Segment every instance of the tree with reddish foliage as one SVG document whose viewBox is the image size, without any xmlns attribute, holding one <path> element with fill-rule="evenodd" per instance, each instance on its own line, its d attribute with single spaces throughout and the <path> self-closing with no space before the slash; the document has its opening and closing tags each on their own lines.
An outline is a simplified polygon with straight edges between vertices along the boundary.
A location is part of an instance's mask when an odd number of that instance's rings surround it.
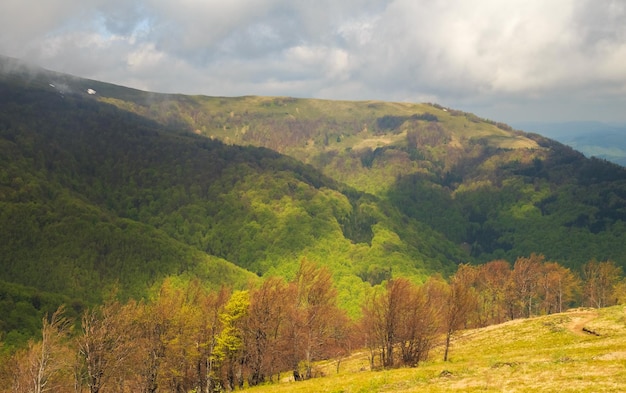
<svg viewBox="0 0 626 393">
<path fill-rule="evenodd" d="M 330 271 L 325 267 L 320 267 L 304 258 L 294 279 L 290 284 L 292 294 L 284 336 L 285 340 L 285 355 L 292 367 L 295 380 L 307 379 L 312 377 L 312 365 L 314 361 L 330 355 L 329 349 L 334 346 L 336 337 L 341 336 L 346 327 L 347 319 L 345 312 L 337 307 L 337 292 L 334 286 Z M 304 373 L 300 372 L 300 362 L 304 363 Z"/>
<path fill-rule="evenodd" d="M 427 291 L 424 286 L 411 288 L 408 294 L 409 298 L 405 304 L 405 309 L 401 310 L 396 337 L 400 352 L 402 364 L 408 366 L 415 367 L 422 361 L 427 359 L 430 350 L 434 344 L 440 329 L 440 325 L 439 310 L 436 305 L 428 301 Z"/>
<path fill-rule="evenodd" d="M 291 294 L 288 284 L 279 278 L 271 277 L 264 281 L 260 287 L 251 291 L 250 300 L 250 305 L 244 337 L 245 353 L 245 362 L 249 371 L 248 382 L 251 387 L 264 382 L 285 367 L 284 357 L 280 350 L 281 348 L 280 341 L 284 339 L 282 335 L 283 329 L 287 322 L 288 314 L 288 307 L 290 302 Z"/>
<path fill-rule="evenodd" d="M 366 301 L 363 308 L 363 327 L 371 353 L 370 362 L 372 368 L 376 367 L 375 357 L 379 356 L 381 368 L 389 368 L 401 365 L 414 366 L 426 358 L 439 329 L 437 314 L 437 303 L 432 302 L 427 293 L 427 289 L 423 287 L 419 288 L 404 278 L 396 278 L 387 282 L 385 288 L 373 293 Z M 400 354 L 399 359 L 396 352 Z"/>
<path fill-rule="evenodd" d="M 372 351 L 372 355 L 370 362 L 373 367 L 375 363 L 373 353 L 375 347 L 378 351 L 382 368 L 394 367 L 394 348 L 397 341 L 397 337 L 400 323 L 401 314 L 409 311 L 409 307 L 411 295 L 413 288 L 412 284 L 406 279 L 400 278 L 387 281 L 384 291 L 376 292 L 367 300 L 363 309 L 365 328 L 370 338 L 370 344 Z"/>
</svg>

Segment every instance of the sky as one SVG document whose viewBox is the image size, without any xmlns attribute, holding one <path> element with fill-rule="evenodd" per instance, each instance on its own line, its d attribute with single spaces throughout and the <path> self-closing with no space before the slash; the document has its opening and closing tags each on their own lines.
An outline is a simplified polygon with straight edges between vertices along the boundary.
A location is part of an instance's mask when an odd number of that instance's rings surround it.
<svg viewBox="0 0 626 393">
<path fill-rule="evenodd" d="M 151 91 L 216 96 L 264 95 L 349 100 L 377 100 L 411 102 L 433 102 L 501 122 L 600 120 L 610 122 L 626 122 L 626 0 L 235 0 L 2 0 L 0 7 L 0 54 L 35 63 L 47 69 Z"/>
</svg>

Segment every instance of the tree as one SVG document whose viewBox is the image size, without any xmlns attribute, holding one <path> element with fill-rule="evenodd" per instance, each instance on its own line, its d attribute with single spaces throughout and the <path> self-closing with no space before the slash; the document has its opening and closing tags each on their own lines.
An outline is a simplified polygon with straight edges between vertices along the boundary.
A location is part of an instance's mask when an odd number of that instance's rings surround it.
<svg viewBox="0 0 626 393">
<path fill-rule="evenodd" d="M 599 308 L 609 306 L 616 303 L 614 291 L 622 276 L 622 269 L 612 261 L 599 262 L 592 260 L 583 266 L 584 294 L 586 304 L 593 307 Z"/>
<path fill-rule="evenodd" d="M 228 390 L 232 390 L 237 386 L 242 388 L 244 383 L 243 374 L 243 370 L 244 328 L 250 304 L 249 291 L 236 291 L 231 296 L 220 315 L 220 321 L 222 325 L 222 330 L 216 339 L 216 344 L 214 352 L 214 356 L 221 364 L 225 375 L 223 379 L 224 385 Z"/>
<path fill-rule="evenodd" d="M 401 313 L 407 311 L 412 285 L 407 279 L 402 278 L 398 278 L 387 281 L 384 291 L 375 292 L 366 301 L 363 311 L 364 324 L 369 340 L 371 349 L 378 348 L 381 364 L 383 368 L 394 367 L 394 347 L 397 341 L 398 326 Z M 369 361 L 373 369 L 375 363 L 373 353 Z"/>
<path fill-rule="evenodd" d="M 289 308 L 288 321 L 285 327 L 285 338 L 286 342 L 285 355 L 289 360 L 296 380 L 312 378 L 312 362 L 321 359 L 334 344 L 335 340 L 345 328 L 347 318 L 344 311 L 337 307 L 337 292 L 334 286 L 330 271 L 325 267 L 319 267 L 313 262 L 303 259 L 294 279 L 290 284 L 293 292 L 293 299 Z M 300 361 L 304 363 L 305 372 L 303 376 L 299 370 Z"/>
<path fill-rule="evenodd" d="M 117 389 L 123 390 L 125 376 L 130 368 L 129 360 L 135 351 L 133 336 L 132 323 L 135 319 L 135 303 L 131 301 L 124 306 L 118 302 L 109 302 L 85 312 L 82 318 L 82 331 L 77 341 L 80 357 L 85 366 L 87 383 L 90 393 L 99 393 L 107 383 L 112 382 L 111 390 Z"/>
<path fill-rule="evenodd" d="M 216 344 L 216 339 L 221 329 L 219 317 L 229 297 L 230 293 L 226 288 L 222 287 L 220 291 L 205 293 L 199 300 L 200 312 L 200 328 L 197 333 L 196 341 L 199 353 L 196 368 L 198 374 L 196 391 L 199 393 L 208 393 L 214 391 L 214 376 L 215 360 L 214 351 Z"/>
<path fill-rule="evenodd" d="M 419 362 L 427 359 L 430 350 L 439 332 L 440 326 L 439 310 L 434 303 L 429 302 L 427 291 L 427 286 L 423 286 L 419 287 L 412 285 L 407 295 L 408 297 L 405 310 L 400 310 L 399 321 L 397 325 L 396 341 L 400 351 L 402 364 L 407 366 L 416 367 Z"/>
<path fill-rule="evenodd" d="M 250 373 L 248 380 L 249 385 L 253 386 L 266 381 L 266 379 L 285 366 L 279 342 L 285 338 L 281 335 L 287 320 L 291 293 L 287 284 L 281 278 L 271 277 L 263 282 L 260 287 L 251 291 L 250 300 L 250 305 L 244 337 L 245 351 L 245 361 Z"/>
<path fill-rule="evenodd" d="M 186 392 L 199 387 L 203 377 L 200 373 L 200 367 L 203 349 L 204 337 L 201 333 L 204 321 L 202 305 L 206 292 L 197 281 L 192 281 L 178 288 L 172 288 L 166 295 L 172 299 L 170 304 L 174 307 L 169 317 L 169 321 L 162 337 L 164 352 L 159 367 L 159 389 L 163 388 L 173 392 Z"/>
<path fill-rule="evenodd" d="M 138 358 L 135 370 L 138 377 L 138 385 L 137 389 L 143 393 L 156 393 L 159 388 L 159 378 L 163 376 L 161 365 L 166 354 L 166 336 L 175 312 L 179 304 L 176 290 L 170 280 L 165 280 L 160 289 L 158 296 L 154 302 L 147 304 L 143 304 L 140 308 L 136 323 L 136 328 L 139 333 L 135 338 L 138 349 Z"/>
<path fill-rule="evenodd" d="M 479 299 L 479 310 L 478 314 L 480 326 L 485 326 L 491 324 L 496 324 L 504 322 L 507 314 L 507 288 L 509 284 L 511 276 L 511 268 L 509 262 L 502 260 L 494 260 L 480 266 L 476 283 Z"/>
<path fill-rule="evenodd" d="M 477 271 L 471 265 L 460 264 L 456 273 L 451 279 L 450 283 L 446 286 L 442 286 L 445 292 L 442 313 L 442 320 L 445 333 L 445 338 L 444 361 L 448 361 L 449 350 L 451 338 L 454 332 L 467 324 L 471 312 L 476 310 L 477 304 L 477 298 L 475 290 L 473 287 Z"/>
<path fill-rule="evenodd" d="M 546 262 L 542 267 L 539 282 L 539 293 L 542 300 L 541 307 L 544 313 L 550 314 L 563 311 L 567 304 L 573 301 L 576 293 L 579 292 L 580 281 L 569 269 L 562 266 L 555 262 Z"/>
<path fill-rule="evenodd" d="M 135 324 L 137 347 L 134 373 L 139 376 L 140 385 L 135 389 L 142 391 L 153 391 L 164 389 L 175 392 L 185 392 L 193 390 L 206 393 L 213 391 L 221 377 L 215 353 L 215 349 L 222 327 L 221 317 L 224 305 L 229 298 L 230 292 L 223 288 L 216 292 L 207 292 L 198 281 L 181 284 L 168 279 L 162 284 L 158 296 L 152 303 L 143 306 Z"/>
<path fill-rule="evenodd" d="M 537 286 L 541 272 L 541 268 L 544 260 L 544 256 L 532 253 L 530 257 L 519 257 L 515 262 L 511 276 L 511 290 L 510 295 L 513 296 L 512 303 L 517 306 L 520 315 L 524 315 L 529 318 L 533 313 L 533 306 L 538 294 Z M 511 318 L 513 318 L 515 314 L 512 313 Z"/>
<path fill-rule="evenodd" d="M 68 387 L 72 386 L 70 373 L 67 371 L 71 369 L 71 352 L 66 344 L 71 332 L 72 321 L 63 315 L 65 311 L 63 305 L 54 312 L 50 318 L 43 318 L 42 337 L 40 342 L 30 341 L 27 349 L 16 352 L 13 357 L 12 384 L 12 392 L 17 393 L 27 393 L 61 392 L 68 391 Z"/>
<path fill-rule="evenodd" d="M 371 351 L 370 363 L 371 367 L 375 367 L 375 352 L 378 352 L 381 366 L 385 368 L 395 367 L 401 364 L 415 366 L 422 360 L 426 359 L 428 352 L 439 329 L 436 307 L 428 296 L 428 287 L 419 288 L 404 278 L 397 278 L 387 282 L 384 290 L 375 292 L 366 300 L 363 309 L 363 327 L 368 345 Z M 396 351 L 400 351 L 400 359 L 396 357 Z"/>
</svg>

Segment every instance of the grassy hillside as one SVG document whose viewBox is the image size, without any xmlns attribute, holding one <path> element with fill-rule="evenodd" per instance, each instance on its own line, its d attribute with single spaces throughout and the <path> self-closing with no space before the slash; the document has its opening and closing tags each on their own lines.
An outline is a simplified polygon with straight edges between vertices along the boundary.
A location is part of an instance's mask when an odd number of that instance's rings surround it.
<svg viewBox="0 0 626 393">
<path fill-rule="evenodd" d="M 357 353 L 346 359 L 342 359 L 337 373 L 337 360 L 319 364 L 317 371 L 326 377 L 295 383 L 285 379 L 281 383 L 246 390 L 252 392 L 402 392 L 472 392 L 476 391 L 497 392 L 505 391 L 510 392 L 542 391 L 547 392 L 607 392 L 624 391 L 626 387 L 626 350 L 626 310 L 622 305 L 605 309 L 576 309 L 565 313 L 520 320 L 513 320 L 500 325 L 460 332 L 453 342 L 453 356 L 449 362 L 443 362 L 441 353 L 434 351 L 431 355 L 432 360 L 420 364 L 417 368 L 377 371 L 369 371 L 367 353 Z M 593 332 L 587 334 L 583 329 Z"/>
</svg>

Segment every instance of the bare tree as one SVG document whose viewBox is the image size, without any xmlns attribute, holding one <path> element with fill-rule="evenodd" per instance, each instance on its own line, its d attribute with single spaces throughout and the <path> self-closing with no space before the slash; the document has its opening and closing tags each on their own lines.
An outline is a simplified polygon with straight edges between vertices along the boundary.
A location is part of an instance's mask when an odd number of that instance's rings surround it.
<svg viewBox="0 0 626 393">
<path fill-rule="evenodd" d="M 489 324 L 495 324 L 504 322 L 507 314 L 507 287 L 509 283 L 511 275 L 511 268 L 509 262 L 502 260 L 495 260 L 480 266 L 477 279 L 476 287 L 478 291 L 479 301 L 479 322 L 481 326 L 485 326 Z"/>
<path fill-rule="evenodd" d="M 445 300 L 442 312 L 443 325 L 445 332 L 445 340 L 444 361 L 448 360 L 449 351 L 451 338 L 454 332 L 465 326 L 470 318 L 470 314 L 477 309 L 477 296 L 473 284 L 476 274 L 476 269 L 469 265 L 459 265 L 457 272 L 451 279 L 450 284 L 445 289 Z"/>
<path fill-rule="evenodd" d="M 593 307 L 599 308 L 609 306 L 615 304 L 617 300 L 614 293 L 616 286 L 619 282 L 622 276 L 622 269 L 612 261 L 599 262 L 592 260 L 583 266 L 584 293 L 585 299 L 585 303 Z"/>
<path fill-rule="evenodd" d="M 427 294 L 427 288 L 424 286 L 419 287 L 412 285 L 407 294 L 408 296 L 404 309 L 400 310 L 399 321 L 397 328 L 396 340 L 400 351 L 402 363 L 404 365 L 413 367 L 418 365 L 420 361 L 427 360 L 430 349 L 434 344 L 440 329 L 440 322 L 438 306 L 429 302 Z"/>
<path fill-rule="evenodd" d="M 427 296 L 427 289 L 419 288 L 406 279 L 402 278 L 397 278 L 387 282 L 386 286 L 383 291 L 375 292 L 366 302 L 363 308 L 363 327 L 372 353 L 370 358 L 371 368 L 375 367 L 374 353 L 378 352 L 380 359 L 381 366 L 385 368 L 394 367 L 401 364 L 415 366 L 420 361 L 425 359 L 432 344 L 438 329 L 438 319 L 436 315 L 436 308 L 431 305 Z M 395 357 L 399 350 L 400 358 Z"/>
<path fill-rule="evenodd" d="M 567 304 L 573 301 L 576 293 L 579 292 L 580 285 L 580 281 L 569 269 L 562 266 L 555 262 L 546 262 L 542 267 L 539 279 L 539 293 L 542 300 L 541 307 L 543 312 L 549 314 L 557 312 L 562 312 Z"/>
<path fill-rule="evenodd" d="M 333 344 L 332 340 L 337 336 L 337 332 L 345 328 L 346 317 L 344 312 L 337 307 L 337 292 L 334 286 L 330 271 L 324 267 L 319 267 L 313 262 L 303 259 L 294 280 L 290 283 L 293 293 L 293 298 L 289 309 L 288 322 L 285 326 L 285 338 L 287 345 L 285 353 L 289 360 L 296 380 L 311 378 L 313 361 L 321 359 Z M 299 372 L 300 362 L 304 363 L 304 376 Z"/>
<path fill-rule="evenodd" d="M 250 298 L 251 302 L 244 339 L 245 345 L 246 361 L 250 374 L 248 378 L 249 385 L 254 386 L 260 383 L 264 382 L 283 367 L 287 366 L 284 361 L 279 343 L 283 338 L 281 334 L 287 321 L 288 314 L 287 309 L 290 302 L 290 292 L 287 284 L 281 278 L 271 277 L 262 283 L 260 287 L 252 291 Z"/>
<path fill-rule="evenodd" d="M 99 393 L 107 383 L 111 384 L 109 391 L 123 391 L 124 381 L 130 369 L 129 359 L 136 350 L 134 345 L 132 323 L 136 317 L 136 303 L 132 301 L 125 305 L 115 301 L 92 309 L 85 312 L 82 318 L 82 334 L 77 338 L 77 342 L 80 356 L 85 365 L 88 389 L 92 393 Z"/>
<path fill-rule="evenodd" d="M 67 345 L 73 322 L 64 316 L 64 307 L 62 306 L 49 317 L 45 317 L 43 321 L 41 341 L 36 342 L 31 340 L 27 348 L 14 354 L 13 358 L 12 383 L 12 393 L 37 393 L 70 391 L 72 386 L 71 377 L 71 351 Z"/>
<path fill-rule="evenodd" d="M 544 256 L 532 253 L 530 257 L 521 257 L 517 258 L 512 271 L 511 280 L 512 290 L 511 294 L 514 298 L 514 302 L 518 307 L 521 315 L 529 317 L 533 314 L 533 308 L 538 295 L 538 284 L 542 265 L 544 261 Z"/>
<path fill-rule="evenodd" d="M 230 295 L 230 291 L 223 287 L 219 291 L 205 294 L 199 299 L 200 311 L 200 324 L 197 332 L 196 343 L 199 353 L 196 366 L 197 374 L 196 391 L 200 393 L 208 393 L 214 391 L 214 374 L 215 362 L 214 351 L 216 344 L 216 338 L 219 334 L 221 330 L 221 325 L 219 320 L 219 316 Z"/>
<path fill-rule="evenodd" d="M 387 282 L 384 291 L 380 292 L 374 292 L 371 297 L 367 300 L 363 310 L 365 325 L 371 340 L 372 346 L 378 348 L 382 368 L 394 367 L 394 348 L 397 341 L 398 326 L 401 312 L 408 308 L 405 303 L 409 301 L 409 295 L 412 285 L 409 281 L 403 278 L 397 278 Z M 373 367 L 375 363 L 373 357 L 370 361 Z"/>
</svg>

